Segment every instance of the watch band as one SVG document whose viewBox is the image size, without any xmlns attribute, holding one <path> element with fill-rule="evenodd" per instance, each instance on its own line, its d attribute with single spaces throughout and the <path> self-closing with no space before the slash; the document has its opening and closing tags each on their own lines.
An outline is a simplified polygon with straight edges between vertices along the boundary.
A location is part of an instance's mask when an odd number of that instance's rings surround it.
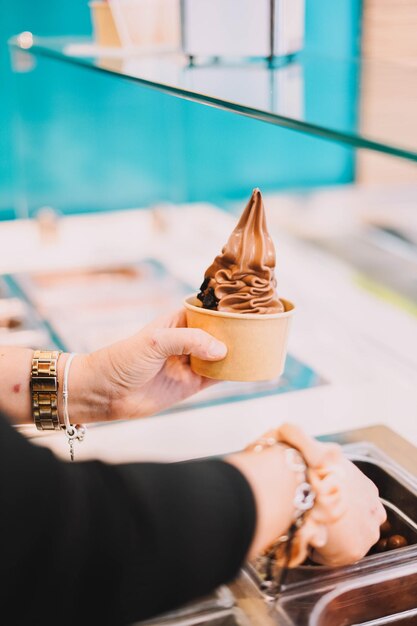
<svg viewBox="0 0 417 626">
<path fill-rule="evenodd" d="M 32 359 L 31 380 L 31 391 L 32 413 L 35 424 L 38 430 L 61 430 L 58 413 L 58 384 L 57 365 L 60 351 L 47 351 L 35 350 Z"/>
</svg>

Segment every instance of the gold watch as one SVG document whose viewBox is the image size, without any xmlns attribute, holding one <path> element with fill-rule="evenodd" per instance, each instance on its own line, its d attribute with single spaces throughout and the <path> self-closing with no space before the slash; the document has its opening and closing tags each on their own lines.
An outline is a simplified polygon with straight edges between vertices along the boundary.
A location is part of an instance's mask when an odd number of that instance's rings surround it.
<svg viewBox="0 0 417 626">
<path fill-rule="evenodd" d="M 58 376 L 57 367 L 60 351 L 46 351 L 36 350 L 33 355 L 32 362 L 30 387 L 31 391 L 32 413 L 35 424 L 38 430 L 60 430 L 61 426 L 58 414 Z"/>
</svg>

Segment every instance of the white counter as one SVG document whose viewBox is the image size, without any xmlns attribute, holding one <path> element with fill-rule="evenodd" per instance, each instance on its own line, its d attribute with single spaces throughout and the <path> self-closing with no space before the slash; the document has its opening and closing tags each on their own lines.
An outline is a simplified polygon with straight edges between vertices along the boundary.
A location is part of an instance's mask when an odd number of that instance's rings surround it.
<svg viewBox="0 0 417 626">
<path fill-rule="evenodd" d="M 272 214 L 269 225 L 277 247 L 278 292 L 296 302 L 297 308 L 289 346 L 291 353 L 317 370 L 328 383 L 311 389 L 204 408 L 185 410 L 153 418 L 90 427 L 85 442 L 77 448 L 77 458 L 99 457 L 111 461 L 147 459 L 170 460 L 219 454 L 239 449 L 266 429 L 285 420 L 295 421 L 315 435 L 384 423 L 417 445 L 417 319 L 405 311 L 379 299 L 362 289 L 354 272 L 347 266 L 304 242 L 278 232 Z M 99 265 L 103 262 L 127 262 L 150 256 L 161 259 L 175 274 L 198 287 L 205 269 L 227 238 L 236 219 L 207 205 L 195 205 L 189 207 L 161 209 L 157 212 L 132 211 L 65 218 L 60 221 L 58 240 L 44 246 L 39 254 L 39 231 L 33 222 L 0 223 L 0 248 L 3 252 L 1 272 L 74 266 Z M 67 458 L 68 450 L 63 436 L 58 434 L 36 438 Z"/>
</svg>

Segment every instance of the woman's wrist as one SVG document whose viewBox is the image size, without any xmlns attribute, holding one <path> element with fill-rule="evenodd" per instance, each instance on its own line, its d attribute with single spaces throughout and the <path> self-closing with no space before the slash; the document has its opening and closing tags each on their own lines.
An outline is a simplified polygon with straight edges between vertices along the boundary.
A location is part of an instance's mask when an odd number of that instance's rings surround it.
<svg viewBox="0 0 417 626">
<path fill-rule="evenodd" d="M 69 390 L 68 407 L 70 418 L 73 423 L 84 423 L 110 419 L 111 396 L 105 376 L 101 374 L 100 364 L 95 362 L 95 355 L 81 354 L 75 357 L 71 366 L 68 383 Z M 29 424 L 33 422 L 30 384 L 33 350 L 24 347 L 0 347 L 0 411 L 7 415 L 13 424 L 18 425 Z M 58 359 L 58 412 L 61 424 L 63 422 L 63 403 L 62 396 L 63 374 L 68 354 L 63 352 Z"/>
<path fill-rule="evenodd" d="M 95 361 L 95 356 L 94 354 L 76 354 L 72 361 L 68 377 L 68 412 L 71 423 L 86 423 L 108 420 L 110 415 L 110 394 L 105 377 L 100 374 L 100 369 Z M 63 380 L 65 365 L 69 356 L 69 353 L 63 353 L 60 357 L 58 364 L 58 378 L 59 382 L 58 409 L 61 423 L 63 423 Z"/>
<path fill-rule="evenodd" d="M 267 528 L 260 519 L 251 553 L 267 550 L 269 559 L 273 558 L 275 565 L 283 567 L 295 567 L 307 557 L 310 546 L 316 548 L 323 547 L 327 541 L 328 532 L 325 524 L 333 521 L 328 513 L 322 518 L 324 501 L 319 502 L 319 512 L 314 509 L 317 499 L 317 488 L 322 496 L 320 483 L 321 475 L 309 468 L 306 460 L 298 448 L 298 444 L 302 447 L 306 444 L 309 457 L 319 464 L 325 448 L 333 459 L 337 451 L 329 444 L 315 444 L 314 440 L 288 425 L 283 425 L 280 429 L 270 431 L 246 448 L 245 452 L 258 455 L 260 452 L 265 464 L 266 452 L 279 449 L 281 467 L 279 474 L 286 486 L 290 485 L 290 493 L 292 493 L 292 513 L 284 528 L 282 524 L 285 511 L 285 504 L 288 505 L 288 490 L 286 499 L 284 492 L 275 486 L 280 497 L 280 502 L 284 502 L 284 510 L 280 511 L 281 518 L 276 517 L 269 505 L 276 500 L 261 499 L 260 495 L 268 496 L 264 489 L 259 492 L 259 481 L 252 482 L 254 494 L 258 504 L 258 512 L 266 511 L 270 522 L 275 521 L 275 526 Z M 260 483 L 265 488 L 268 484 L 268 479 L 273 478 L 273 474 L 267 474 Z M 340 516 L 340 502 L 336 502 L 336 516 Z M 292 474 L 295 487 L 288 478 L 288 469 Z M 332 477 L 330 485 L 337 487 L 336 483 Z M 266 547 L 263 543 L 268 536 L 270 539 Z M 317 455 L 316 445 L 321 453 Z M 286 432 L 290 439 L 283 437 Z M 258 465 L 257 474 L 261 476 Z M 287 473 L 282 468 L 282 462 Z"/>
<path fill-rule="evenodd" d="M 232 456 L 225 460 L 238 468 L 245 477 L 252 489 L 256 503 L 257 515 L 257 521 L 255 533 L 248 557 L 253 558 L 261 552 L 280 535 L 286 532 L 292 523 L 294 511 L 294 497 L 298 482 L 296 475 L 287 465 L 284 448 L 280 446 L 275 446 L 264 450 L 261 454 L 246 452 Z"/>
</svg>

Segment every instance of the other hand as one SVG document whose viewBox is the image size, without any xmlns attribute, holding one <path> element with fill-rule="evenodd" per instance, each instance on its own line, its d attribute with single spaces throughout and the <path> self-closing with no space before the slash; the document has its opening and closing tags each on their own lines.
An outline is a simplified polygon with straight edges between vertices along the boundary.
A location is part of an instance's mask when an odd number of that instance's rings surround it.
<svg viewBox="0 0 417 626">
<path fill-rule="evenodd" d="M 380 527 L 386 519 L 386 512 L 380 500 L 376 485 L 347 458 L 339 445 L 320 442 L 310 437 L 295 425 L 285 424 L 278 431 L 279 439 L 297 448 L 302 454 L 310 469 L 310 480 L 317 494 L 316 503 L 306 523 L 305 533 L 311 532 L 310 544 L 314 550 L 309 554 L 316 562 L 326 565 L 338 566 L 348 564 L 363 558 L 372 546 L 378 541 L 380 534 Z M 315 533 L 314 528 L 324 528 L 324 532 Z"/>
</svg>

